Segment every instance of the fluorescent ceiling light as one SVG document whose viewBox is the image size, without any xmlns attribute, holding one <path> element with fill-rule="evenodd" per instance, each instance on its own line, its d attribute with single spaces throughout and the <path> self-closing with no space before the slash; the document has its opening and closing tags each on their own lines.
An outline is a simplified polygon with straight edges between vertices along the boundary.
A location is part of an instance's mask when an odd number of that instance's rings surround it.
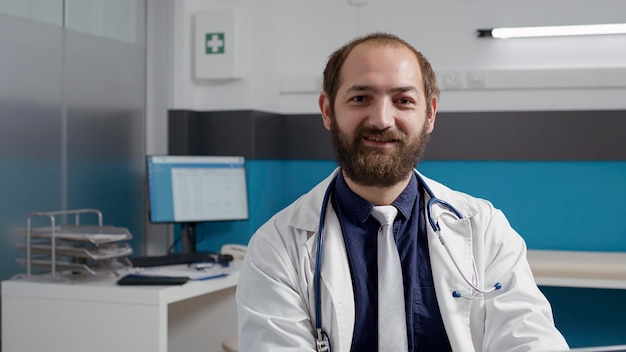
<svg viewBox="0 0 626 352">
<path fill-rule="evenodd" d="M 626 24 L 597 24 L 593 25 L 578 25 L 556 26 L 526 27 L 507 27 L 488 29 L 478 29 L 478 37 L 485 37 L 502 39 L 507 38 L 539 37 L 558 36 L 598 35 L 621 34 L 626 34 Z"/>
</svg>

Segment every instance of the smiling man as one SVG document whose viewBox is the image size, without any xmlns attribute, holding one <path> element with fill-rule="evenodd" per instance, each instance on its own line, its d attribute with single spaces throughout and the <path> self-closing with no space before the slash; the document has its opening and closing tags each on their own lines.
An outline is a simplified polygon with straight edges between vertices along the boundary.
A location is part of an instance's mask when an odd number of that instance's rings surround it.
<svg viewBox="0 0 626 352">
<path fill-rule="evenodd" d="M 331 55 L 324 72 L 324 83 L 319 102 L 324 126 L 330 131 L 339 167 L 325 180 L 273 217 L 256 232 L 250 242 L 237 289 L 240 351 L 336 351 L 390 351 L 564 351 L 569 347 L 554 325 L 550 305 L 536 286 L 526 258 L 526 244 L 511 227 L 503 214 L 488 202 L 448 188 L 419 174 L 415 169 L 423 155 L 434 127 L 439 94 L 433 69 L 425 57 L 402 39 L 387 33 L 375 33 L 350 41 Z M 391 213 L 389 223 L 382 221 L 382 213 Z M 385 248 L 386 239 L 390 239 L 392 249 Z"/>
</svg>

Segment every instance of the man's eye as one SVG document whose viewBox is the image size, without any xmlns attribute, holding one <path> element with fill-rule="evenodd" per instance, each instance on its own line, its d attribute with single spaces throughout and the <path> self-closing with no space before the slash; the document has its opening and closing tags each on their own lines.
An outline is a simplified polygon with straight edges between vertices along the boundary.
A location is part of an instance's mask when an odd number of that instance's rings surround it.
<svg viewBox="0 0 626 352">
<path fill-rule="evenodd" d="M 409 99 L 405 99 L 401 98 L 403 99 L 398 99 L 398 102 L 401 104 L 410 104 L 413 102 Z"/>
<path fill-rule="evenodd" d="M 354 102 L 361 102 L 365 101 L 365 97 L 363 96 L 356 96 L 351 99 Z"/>
</svg>

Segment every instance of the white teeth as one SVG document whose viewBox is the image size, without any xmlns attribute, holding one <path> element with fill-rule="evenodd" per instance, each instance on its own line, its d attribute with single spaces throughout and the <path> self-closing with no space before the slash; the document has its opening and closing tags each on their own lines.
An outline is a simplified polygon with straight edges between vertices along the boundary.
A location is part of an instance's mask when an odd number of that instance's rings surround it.
<svg viewBox="0 0 626 352">
<path fill-rule="evenodd" d="M 381 138 L 371 137 L 369 137 L 367 138 L 373 141 L 380 142 L 388 142 L 392 141 L 391 139 Z"/>
</svg>

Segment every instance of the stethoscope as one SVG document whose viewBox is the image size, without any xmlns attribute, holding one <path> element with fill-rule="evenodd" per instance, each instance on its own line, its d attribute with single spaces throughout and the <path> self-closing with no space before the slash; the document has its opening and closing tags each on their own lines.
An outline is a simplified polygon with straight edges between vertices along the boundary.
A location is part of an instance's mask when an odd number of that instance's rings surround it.
<svg viewBox="0 0 626 352">
<path fill-rule="evenodd" d="M 436 198 L 433 192 L 416 170 L 415 174 L 419 181 L 430 198 L 427 203 L 426 210 L 428 220 L 431 226 L 463 280 L 474 290 L 474 294 L 467 296 L 463 295 L 460 291 L 454 290 L 451 295 L 455 298 L 459 298 L 472 299 L 485 294 L 498 290 L 502 287 L 500 283 L 495 283 L 494 286 L 488 289 L 481 289 L 480 281 L 476 265 L 472 255 L 473 280 L 469 279 L 460 267 L 454 257 L 441 234 L 441 229 L 438 223 L 431 215 L 431 210 L 434 205 L 438 205 L 450 211 L 459 220 L 463 218 L 462 214 L 453 206 L 446 201 Z M 321 311 L 321 288 L 320 284 L 321 276 L 321 264 L 323 243 L 323 231 L 327 206 L 337 177 L 335 177 L 325 192 L 322 204 L 318 230 L 318 237 L 316 263 L 314 277 L 315 303 L 316 350 L 319 352 L 330 352 L 331 348 L 330 341 L 327 333 L 322 330 Z"/>
</svg>

